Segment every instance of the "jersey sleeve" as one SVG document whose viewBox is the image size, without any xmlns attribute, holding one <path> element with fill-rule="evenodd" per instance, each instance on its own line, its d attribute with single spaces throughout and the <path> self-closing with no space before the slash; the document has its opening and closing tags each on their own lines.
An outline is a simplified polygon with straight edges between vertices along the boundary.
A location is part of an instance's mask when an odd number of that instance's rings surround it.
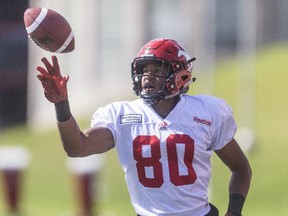
<svg viewBox="0 0 288 216">
<path fill-rule="evenodd" d="M 212 143 L 210 148 L 213 150 L 218 150 L 222 148 L 229 142 L 232 140 L 235 134 L 237 129 L 237 125 L 233 115 L 233 111 L 229 105 L 224 101 L 222 100 L 217 101 L 219 102 L 214 109 L 214 117 L 217 123 L 216 126 L 215 130 L 213 134 Z"/>
<path fill-rule="evenodd" d="M 93 115 L 91 121 L 91 127 L 97 127 L 97 126 L 101 127 L 105 127 L 109 129 L 112 133 L 115 138 L 115 126 L 114 122 L 115 122 L 114 118 L 111 112 L 111 108 L 107 105 L 108 106 L 98 108 L 94 114 Z"/>
</svg>

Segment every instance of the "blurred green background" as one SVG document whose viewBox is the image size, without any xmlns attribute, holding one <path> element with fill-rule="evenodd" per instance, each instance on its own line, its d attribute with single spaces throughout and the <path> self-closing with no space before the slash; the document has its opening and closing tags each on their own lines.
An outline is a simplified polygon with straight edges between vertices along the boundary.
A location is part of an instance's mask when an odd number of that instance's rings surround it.
<svg viewBox="0 0 288 216">
<path fill-rule="evenodd" d="M 241 0 L 228 1 L 222 0 L 200 1 L 174 0 L 137 0 L 137 4 L 129 0 L 88 0 L 82 1 L 58 0 L 0 0 L 0 146 L 24 146 L 30 151 L 32 159 L 31 164 L 23 174 L 21 208 L 24 216 L 75 216 L 78 208 L 74 180 L 66 165 L 67 156 L 62 148 L 56 127 L 53 106 L 46 101 L 35 74 L 35 68 L 39 65 L 41 56 L 49 55 L 27 39 L 27 34 L 23 24 L 23 13 L 27 7 L 36 6 L 52 8 L 64 15 L 73 27 L 77 43 L 77 48 L 72 55 L 59 55 L 62 72 L 70 74 L 69 93 L 72 110 L 82 128 L 89 127 L 92 114 L 99 104 L 105 104 L 110 101 L 135 98 L 130 87 L 130 64 L 140 46 L 152 38 L 161 37 L 170 37 L 180 41 L 197 60 L 193 69 L 198 80 L 191 86 L 189 94 L 210 93 L 226 100 L 234 109 L 236 119 L 240 127 L 245 126 L 251 127 L 255 134 L 255 143 L 246 153 L 252 167 L 253 173 L 251 188 L 243 212 L 247 216 L 285 216 L 288 204 L 287 144 L 288 100 L 286 94 L 287 90 L 288 70 L 287 52 L 288 48 L 288 7 L 287 0 L 266 1 L 254 0 L 249 1 Z M 102 216 L 120 216 L 135 215 L 124 180 L 124 174 L 120 167 L 115 150 L 107 152 L 98 188 L 99 201 L 95 207 L 95 212 Z M 210 191 L 210 201 L 220 209 L 220 215 L 224 215 L 227 207 L 229 171 L 213 154 L 213 166 Z M 3 175 L 0 171 L 0 216 L 8 216 L 4 200 Z"/>
<path fill-rule="evenodd" d="M 253 216 L 286 216 L 288 203 L 287 145 L 288 141 L 287 131 L 288 113 L 287 109 L 288 103 L 287 93 L 288 65 L 287 57 L 288 44 L 283 43 L 267 47 L 258 51 L 255 58 L 256 76 L 256 104 L 255 108 L 256 126 L 256 141 L 251 149 L 246 153 L 252 167 L 253 173 L 251 188 L 242 215 Z M 56 129 L 45 132 L 35 133 L 25 126 L 17 126 L 0 132 L 0 145 L 23 145 L 31 151 L 32 163 L 24 174 L 23 189 L 21 208 L 26 216 L 74 216 L 77 206 L 74 194 L 73 180 L 66 166 L 66 156 L 60 142 Z M 105 165 L 101 174 L 99 201 L 97 208 L 100 215 L 117 216 L 136 215 L 130 203 L 129 197 L 124 180 L 124 174 L 120 167 L 115 150 L 106 153 Z M 216 76 L 215 95 L 225 99 L 235 111 L 235 116 L 237 120 L 239 112 L 236 99 L 237 85 L 237 60 L 230 58 L 217 63 L 215 72 Z M 211 184 L 211 201 L 220 209 L 220 215 L 224 215 L 227 206 L 229 170 L 213 155 L 213 164 Z M 2 182 L 0 177 L 0 215 L 6 215 L 6 208 L 4 203 Z M 90 116 L 80 122 L 82 128 L 89 126 Z M 203 81 L 199 79 L 194 85 L 200 85 Z M 195 94 L 193 86 L 191 86 L 190 94 Z"/>
</svg>

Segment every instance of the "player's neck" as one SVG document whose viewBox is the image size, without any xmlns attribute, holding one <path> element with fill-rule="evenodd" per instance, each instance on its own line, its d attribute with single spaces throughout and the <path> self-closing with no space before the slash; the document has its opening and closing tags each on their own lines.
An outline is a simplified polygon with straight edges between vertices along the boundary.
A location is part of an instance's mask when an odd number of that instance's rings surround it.
<svg viewBox="0 0 288 216">
<path fill-rule="evenodd" d="M 169 114 L 174 108 L 180 100 L 180 96 L 178 95 L 176 96 L 162 101 L 162 102 L 155 104 L 152 105 L 153 108 L 158 115 L 164 119 L 165 118 L 169 115 Z"/>
</svg>

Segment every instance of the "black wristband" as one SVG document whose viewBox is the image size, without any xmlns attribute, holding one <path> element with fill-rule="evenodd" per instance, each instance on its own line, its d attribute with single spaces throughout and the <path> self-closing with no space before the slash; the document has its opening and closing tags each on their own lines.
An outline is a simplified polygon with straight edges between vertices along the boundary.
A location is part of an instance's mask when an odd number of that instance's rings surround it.
<svg viewBox="0 0 288 216">
<path fill-rule="evenodd" d="M 238 216 L 241 216 L 242 209 L 245 201 L 245 197 L 243 195 L 239 194 L 231 194 L 229 198 L 229 201 L 228 212 L 232 212 L 234 214 Z"/>
<path fill-rule="evenodd" d="M 68 99 L 67 99 L 59 103 L 56 103 L 55 105 L 56 117 L 59 122 L 63 122 L 69 120 L 72 115 L 71 113 Z"/>
</svg>

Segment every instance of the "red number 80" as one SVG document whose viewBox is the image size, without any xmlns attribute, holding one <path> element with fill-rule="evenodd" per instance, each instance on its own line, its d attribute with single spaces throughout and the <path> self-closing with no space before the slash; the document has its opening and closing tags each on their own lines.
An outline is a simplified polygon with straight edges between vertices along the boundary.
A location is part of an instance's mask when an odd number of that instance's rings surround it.
<svg viewBox="0 0 288 216">
<path fill-rule="evenodd" d="M 139 135 L 134 139 L 133 144 L 133 155 L 136 162 L 137 171 L 139 180 L 143 186 L 148 187 L 159 188 L 164 183 L 162 163 L 160 162 L 161 156 L 160 145 L 160 141 L 157 136 Z M 189 136 L 185 134 L 171 134 L 166 140 L 166 144 L 168 163 L 170 180 L 175 186 L 179 186 L 183 185 L 192 184 L 196 181 L 197 177 L 194 169 L 192 165 L 194 154 L 194 140 Z M 188 172 L 187 175 L 180 175 L 178 161 L 177 148 L 176 143 L 180 143 L 185 145 L 185 149 L 184 156 L 183 160 Z M 144 157 L 142 151 L 143 146 L 149 145 L 151 150 L 151 157 Z M 146 176 L 145 167 L 152 167 L 154 176 L 153 178 L 149 178 Z"/>
</svg>

